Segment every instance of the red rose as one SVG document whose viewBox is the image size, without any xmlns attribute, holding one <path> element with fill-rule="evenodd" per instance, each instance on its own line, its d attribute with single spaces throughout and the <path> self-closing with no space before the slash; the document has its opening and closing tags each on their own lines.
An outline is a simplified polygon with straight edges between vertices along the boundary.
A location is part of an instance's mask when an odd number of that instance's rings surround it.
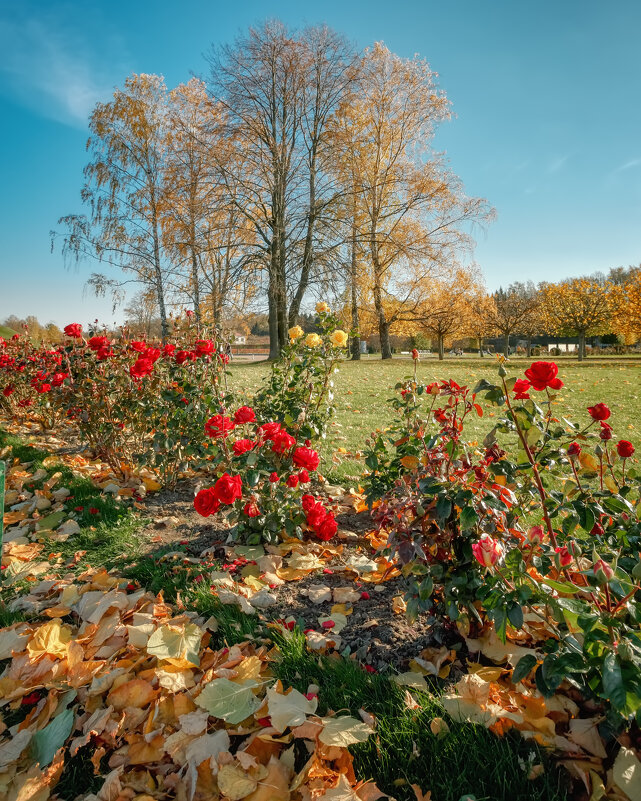
<svg viewBox="0 0 641 801">
<path fill-rule="evenodd" d="M 233 443 L 232 449 L 235 455 L 241 455 L 253 449 L 256 443 L 249 439 L 239 439 Z"/>
<path fill-rule="evenodd" d="M 416 361 L 419 359 L 419 353 L 417 349 L 413 349 L 411 353 L 412 358 L 415 362 Z"/>
<path fill-rule="evenodd" d="M 548 388 L 559 390 L 564 384 L 557 378 L 558 372 L 558 367 L 556 363 L 539 361 L 534 363 L 525 371 L 525 375 L 535 390 L 542 391 Z"/>
<path fill-rule="evenodd" d="M 275 434 L 272 438 L 273 443 L 272 447 L 272 451 L 278 454 L 283 454 L 295 445 L 296 441 L 294 437 L 287 433 L 287 432 L 283 430 Z"/>
<path fill-rule="evenodd" d="M 269 422 L 260 426 L 259 429 L 265 439 L 268 440 L 273 439 L 275 435 L 281 431 L 281 424 L 278 422 Z"/>
<path fill-rule="evenodd" d="M 152 361 L 141 356 L 130 368 L 130 375 L 135 378 L 140 378 L 144 376 L 149 375 L 153 372 L 153 361 Z"/>
<path fill-rule="evenodd" d="M 108 346 L 105 346 L 96 351 L 96 358 L 101 361 L 114 356 L 115 355 L 113 349 Z"/>
<path fill-rule="evenodd" d="M 221 503 L 229 505 L 233 503 L 237 499 L 242 498 L 242 479 L 240 475 L 232 476 L 225 472 L 216 482 L 213 488 L 216 499 Z"/>
<path fill-rule="evenodd" d="M 194 499 L 194 507 L 198 514 L 204 517 L 209 516 L 217 512 L 220 506 L 220 502 L 217 498 L 213 488 L 207 488 L 199 491 Z"/>
<path fill-rule="evenodd" d="M 207 435 L 213 438 L 226 438 L 235 426 L 232 420 L 228 417 L 219 414 L 212 417 L 206 422 L 204 429 Z"/>
<path fill-rule="evenodd" d="M 310 510 L 314 506 L 316 502 L 314 497 L 310 494 L 303 495 L 301 500 L 302 508 L 306 511 Z"/>
<path fill-rule="evenodd" d="M 635 450 L 631 442 L 624 440 L 620 440 L 616 445 L 617 451 L 620 457 L 625 459 L 630 457 L 634 454 Z"/>
<path fill-rule="evenodd" d="M 144 353 L 148 346 L 146 342 L 142 341 L 134 341 L 130 343 L 130 348 L 135 351 L 140 353 Z"/>
<path fill-rule="evenodd" d="M 319 540 L 326 541 L 330 540 L 337 532 L 337 522 L 332 514 L 327 514 L 327 515 L 321 525 L 315 528 L 315 533 Z"/>
<path fill-rule="evenodd" d="M 270 475 L 269 480 L 272 483 L 276 483 L 279 481 L 279 477 L 276 472 L 272 472 Z"/>
<path fill-rule="evenodd" d="M 305 468 L 298 473 L 298 478 L 301 484 L 302 483 L 309 483 L 310 479 L 309 473 Z"/>
<path fill-rule="evenodd" d="M 52 378 L 52 385 L 56 387 L 61 386 L 66 378 L 68 377 L 69 373 L 55 373 Z"/>
<path fill-rule="evenodd" d="M 51 391 L 51 384 L 47 383 L 43 383 L 38 385 L 35 387 L 37 393 L 39 394 L 43 394 L 48 392 Z"/>
<path fill-rule="evenodd" d="M 581 447 L 578 443 L 574 442 L 568 446 L 567 452 L 570 457 L 578 456 L 581 452 Z"/>
<path fill-rule="evenodd" d="M 327 511 L 321 502 L 315 502 L 310 508 L 306 510 L 306 522 L 310 527 L 315 529 L 320 526 L 327 516 Z"/>
<path fill-rule="evenodd" d="M 590 415 L 594 420 L 599 421 L 605 421 L 611 416 L 611 412 L 609 408 L 605 403 L 599 403 L 587 409 Z"/>
<path fill-rule="evenodd" d="M 15 391 L 15 387 L 11 384 L 9 384 L 3 388 L 2 392 L 5 397 L 9 397 Z"/>
<path fill-rule="evenodd" d="M 260 510 L 255 502 L 252 501 L 246 504 L 243 509 L 244 514 L 250 517 L 256 517 L 261 515 Z"/>
<path fill-rule="evenodd" d="M 82 338 L 82 325 L 77 323 L 73 323 L 65 326 L 63 330 L 66 335 L 72 338 Z"/>
<path fill-rule="evenodd" d="M 247 406 L 239 407 L 234 416 L 234 422 L 238 425 L 256 421 L 255 413 L 253 409 Z"/>
<path fill-rule="evenodd" d="M 304 468 L 311 471 L 315 471 L 318 467 L 319 463 L 319 456 L 317 452 L 312 449 L 305 447 L 299 447 L 294 450 L 293 459 L 294 464 L 298 467 Z"/>
<path fill-rule="evenodd" d="M 193 354 L 189 351 L 183 350 L 179 350 L 175 355 L 175 362 L 180 365 L 190 359 L 194 358 Z"/>
<path fill-rule="evenodd" d="M 176 346 L 172 343 L 168 343 L 164 346 L 163 351 L 163 355 L 167 357 L 174 355 L 174 354 L 176 350 Z"/>
<path fill-rule="evenodd" d="M 209 340 L 196 340 L 195 345 L 195 352 L 197 356 L 201 356 L 210 354 L 214 351 L 215 345 L 213 341 Z"/>
<path fill-rule="evenodd" d="M 566 546 L 556 547 L 555 550 L 559 557 L 559 562 L 562 567 L 567 567 L 572 561 L 572 557 Z"/>
<path fill-rule="evenodd" d="M 294 474 L 287 477 L 286 482 L 287 486 L 291 488 L 295 488 L 298 486 L 299 480 L 298 476 Z"/>
<path fill-rule="evenodd" d="M 161 354 L 161 350 L 157 348 L 149 347 L 144 351 L 144 357 L 154 362 L 160 358 Z"/>
<path fill-rule="evenodd" d="M 610 425 L 603 421 L 599 424 L 601 425 L 601 430 L 599 435 L 602 441 L 607 441 L 611 439 L 613 435 L 612 433 L 612 429 Z"/>
<path fill-rule="evenodd" d="M 105 336 L 94 336 L 87 340 L 87 344 L 93 351 L 97 351 L 104 347 L 108 346 L 110 344 L 109 339 Z"/>
<path fill-rule="evenodd" d="M 530 382 L 524 379 L 516 379 L 514 386 L 515 399 L 530 399 L 528 392 L 531 386 Z"/>
</svg>

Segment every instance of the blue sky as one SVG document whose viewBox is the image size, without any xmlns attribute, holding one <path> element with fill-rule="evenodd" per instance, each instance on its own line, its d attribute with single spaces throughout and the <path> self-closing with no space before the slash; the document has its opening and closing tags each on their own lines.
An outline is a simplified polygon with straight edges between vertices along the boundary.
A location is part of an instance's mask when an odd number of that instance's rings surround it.
<svg viewBox="0 0 641 801">
<path fill-rule="evenodd" d="M 641 3 L 635 0 L 608 3 L 592 0 L 395 0 L 326 0 L 320 4 L 279 0 L 245 0 L 241 3 L 195 0 L 183 5 L 171 0 L 12 1 L 0 7 L 0 173 L 2 184 L 0 223 L 0 319 L 10 314 L 35 314 L 43 321 L 114 320 L 109 303 L 84 293 L 83 286 L 92 266 L 66 271 L 59 253 L 49 253 L 49 232 L 61 215 L 81 210 L 79 195 L 85 158 L 86 118 L 95 101 L 102 100 L 131 72 L 161 72 L 170 87 L 206 70 L 203 56 L 212 42 L 227 42 L 250 24 L 275 16 L 294 26 L 307 22 L 326 22 L 363 47 L 380 40 L 402 57 L 420 53 L 440 76 L 440 84 L 452 102 L 456 118 L 442 126 L 436 140 L 471 194 L 487 197 L 498 212 L 497 220 L 477 236 L 476 258 L 491 289 L 514 280 L 551 280 L 641 262 L 641 62 L 638 56 Z"/>
</svg>

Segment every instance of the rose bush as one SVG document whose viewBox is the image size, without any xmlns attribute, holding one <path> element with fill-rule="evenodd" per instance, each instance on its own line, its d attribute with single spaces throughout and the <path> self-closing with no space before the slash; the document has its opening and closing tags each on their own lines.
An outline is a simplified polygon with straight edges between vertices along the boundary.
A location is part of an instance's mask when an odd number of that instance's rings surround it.
<svg viewBox="0 0 641 801">
<path fill-rule="evenodd" d="M 289 329 L 290 342 L 284 349 L 280 359 L 274 362 L 270 373 L 254 400 L 254 408 L 262 420 L 275 420 L 283 424 L 298 437 L 315 442 L 325 437 L 328 424 L 335 411 L 333 404 L 333 374 L 337 369 L 337 364 L 344 355 L 349 335 L 339 328 L 339 322 L 326 303 L 318 303 L 317 308 L 319 333 L 311 333 L 306 336 L 299 325 Z"/>
<path fill-rule="evenodd" d="M 627 463 L 635 453 L 629 441 L 615 439 L 610 410 L 600 402 L 589 407 L 583 425 L 559 418 L 553 409 L 559 402 L 555 392 L 563 386 L 554 363 L 535 361 L 522 377 L 508 379 L 503 365 L 496 385 L 482 380 L 473 391 L 449 381 L 420 387 L 413 379 L 399 385 L 398 422 L 388 431 L 369 438 L 367 494 L 379 503 L 373 514 L 392 548 L 416 580 L 406 599 L 410 616 L 423 612 L 450 617 L 464 635 L 481 630 L 489 619 L 503 641 L 509 633 L 534 643 L 537 652 L 522 658 L 514 670 L 514 682 L 532 676 L 540 692 L 549 696 L 564 681 L 605 706 L 612 725 L 641 711 L 641 581 L 639 505 L 639 473 Z M 506 412 L 484 439 L 482 448 L 467 445 L 462 436 L 466 417 L 471 413 L 483 414 L 478 397 Z"/>
</svg>

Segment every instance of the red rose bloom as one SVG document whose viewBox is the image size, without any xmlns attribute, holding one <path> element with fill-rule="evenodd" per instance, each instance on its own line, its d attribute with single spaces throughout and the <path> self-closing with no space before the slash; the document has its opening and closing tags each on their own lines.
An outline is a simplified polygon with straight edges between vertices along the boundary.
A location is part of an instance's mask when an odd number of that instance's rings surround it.
<svg viewBox="0 0 641 801">
<path fill-rule="evenodd" d="M 87 344 L 93 351 L 97 351 L 104 347 L 108 346 L 110 344 L 109 339 L 105 336 L 94 336 L 87 340 Z"/>
<path fill-rule="evenodd" d="M 252 501 L 246 504 L 243 509 L 244 514 L 250 517 L 256 517 L 261 515 L 260 510 L 256 503 Z"/>
<path fill-rule="evenodd" d="M 217 498 L 213 488 L 207 488 L 199 491 L 194 499 L 194 507 L 198 514 L 204 517 L 209 516 L 217 512 L 220 506 L 220 502 Z"/>
<path fill-rule="evenodd" d="M 82 338 L 82 325 L 77 323 L 73 323 L 65 326 L 64 329 L 64 333 L 68 336 L 72 338 Z"/>
<path fill-rule="evenodd" d="M 144 351 L 144 358 L 150 359 L 153 362 L 157 361 L 161 355 L 161 350 L 157 348 L 149 347 Z"/>
<path fill-rule="evenodd" d="M 634 454 L 635 450 L 631 442 L 624 440 L 620 440 L 616 445 L 616 447 L 618 454 L 621 458 L 629 458 Z"/>
<path fill-rule="evenodd" d="M 175 355 L 175 362 L 180 365 L 193 357 L 192 352 L 184 350 L 179 350 Z"/>
<path fill-rule="evenodd" d="M 15 392 L 15 388 L 12 384 L 8 384 L 3 388 L 2 392 L 5 397 L 8 397 Z"/>
<path fill-rule="evenodd" d="M 309 473 L 305 468 L 298 473 L 298 478 L 301 484 L 302 483 L 309 483 L 310 479 Z"/>
<path fill-rule="evenodd" d="M 228 417 L 219 414 L 212 417 L 206 422 L 204 429 L 206 434 L 214 439 L 221 438 L 226 438 L 235 426 L 232 420 Z"/>
<path fill-rule="evenodd" d="M 269 422 L 260 426 L 259 429 L 265 439 L 268 440 L 273 439 L 275 435 L 281 431 L 281 424 L 278 422 Z"/>
<path fill-rule="evenodd" d="M 195 352 L 197 356 L 201 356 L 211 354 L 214 350 L 215 346 L 213 341 L 209 340 L 196 340 L 195 345 Z"/>
<path fill-rule="evenodd" d="M 164 346 L 163 351 L 163 355 L 166 357 L 173 356 L 176 350 L 176 346 L 172 343 L 168 343 Z"/>
<path fill-rule="evenodd" d="M 417 349 L 413 349 L 411 353 L 411 355 L 412 359 L 416 361 L 417 360 L 419 359 L 419 353 Z"/>
<path fill-rule="evenodd" d="M 517 379 L 514 386 L 515 399 L 530 399 L 528 392 L 531 386 L 530 382 L 524 379 Z"/>
<path fill-rule="evenodd" d="M 599 421 L 605 421 L 611 416 L 611 412 L 609 408 L 605 403 L 599 403 L 587 409 L 590 415 L 594 420 Z"/>
<path fill-rule="evenodd" d="M 149 375 L 153 372 L 153 361 L 152 361 L 141 356 L 130 368 L 130 375 L 135 378 L 140 378 L 144 376 Z"/>
<path fill-rule="evenodd" d="M 566 546 L 556 547 L 555 550 L 559 557 L 559 562 L 562 567 L 568 566 L 572 561 L 572 557 Z"/>
<path fill-rule="evenodd" d="M 272 439 L 273 443 L 272 447 L 272 451 L 278 454 L 283 454 L 296 444 L 295 438 L 283 430 L 274 435 Z"/>
<path fill-rule="evenodd" d="M 337 522 L 332 514 L 328 514 L 321 525 L 315 528 L 315 533 L 319 540 L 324 541 L 330 540 L 337 532 Z"/>
<path fill-rule="evenodd" d="M 66 378 L 68 377 L 68 373 L 55 373 L 52 377 L 52 385 L 56 387 L 61 386 Z"/>
<path fill-rule="evenodd" d="M 256 421 L 255 413 L 253 409 L 247 406 L 239 407 L 234 416 L 234 422 L 238 425 Z"/>
<path fill-rule="evenodd" d="M 130 348 L 135 351 L 140 353 L 144 353 L 148 346 L 146 342 L 142 341 L 134 341 L 130 343 Z"/>
<path fill-rule="evenodd" d="M 105 346 L 96 351 L 96 358 L 101 361 L 114 356 L 114 352 L 112 348 L 108 346 Z"/>
<path fill-rule="evenodd" d="M 315 529 L 320 526 L 327 516 L 327 511 L 321 502 L 315 502 L 310 508 L 306 510 L 306 522 L 310 527 Z"/>
<path fill-rule="evenodd" d="M 603 421 L 599 424 L 601 425 L 601 430 L 599 435 L 601 440 L 606 441 L 611 440 L 613 435 L 612 433 L 612 429 L 610 425 Z"/>
<path fill-rule="evenodd" d="M 242 479 L 240 475 L 232 476 L 225 472 L 216 482 L 213 488 L 216 499 L 221 503 L 229 505 L 233 503 L 237 499 L 242 498 Z"/>
<path fill-rule="evenodd" d="M 303 510 L 308 511 L 314 506 L 316 502 L 314 497 L 310 494 L 306 494 L 302 496 L 301 502 Z"/>
<path fill-rule="evenodd" d="M 272 483 L 276 483 L 279 481 L 279 477 L 277 473 L 276 472 L 272 472 L 269 477 L 269 481 Z"/>
<path fill-rule="evenodd" d="M 572 457 L 577 456 L 581 453 L 581 447 L 578 443 L 574 442 L 569 445 L 567 451 L 568 455 Z"/>
<path fill-rule="evenodd" d="M 39 394 L 43 394 L 47 393 L 52 390 L 51 389 L 51 384 L 47 383 L 43 383 L 38 385 L 35 387 L 37 393 Z"/>
<path fill-rule="evenodd" d="M 255 442 L 249 439 L 239 439 L 233 443 L 232 449 L 235 455 L 241 455 L 252 450 L 255 446 Z"/>
<path fill-rule="evenodd" d="M 295 488 L 298 486 L 299 480 L 298 476 L 294 474 L 293 475 L 289 475 L 286 480 L 286 482 L 287 486 L 291 488 Z"/>
<path fill-rule="evenodd" d="M 319 463 L 319 456 L 317 452 L 310 448 L 306 447 L 297 447 L 293 454 L 293 462 L 298 467 L 304 468 L 311 471 L 315 471 L 318 467 Z"/>
<path fill-rule="evenodd" d="M 557 377 L 558 373 L 558 367 L 556 363 L 539 361 L 534 363 L 525 371 L 525 375 L 535 390 L 542 391 L 548 388 L 558 390 L 564 385 Z"/>
</svg>

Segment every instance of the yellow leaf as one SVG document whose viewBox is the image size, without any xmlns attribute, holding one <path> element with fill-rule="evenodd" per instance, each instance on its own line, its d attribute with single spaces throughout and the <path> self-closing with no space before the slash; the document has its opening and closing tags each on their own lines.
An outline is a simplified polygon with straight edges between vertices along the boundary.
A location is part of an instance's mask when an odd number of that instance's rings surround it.
<svg viewBox="0 0 641 801">
<path fill-rule="evenodd" d="M 62 626 L 60 619 L 55 619 L 50 622 L 40 627 L 35 633 L 27 645 L 27 650 L 31 658 L 35 658 L 44 654 L 60 657 L 66 657 L 71 637 L 71 629 L 67 626 Z"/>
<path fill-rule="evenodd" d="M 419 460 L 416 456 L 409 455 L 402 457 L 400 461 L 403 466 L 408 469 L 412 470 L 417 468 L 419 464 Z"/>
</svg>

